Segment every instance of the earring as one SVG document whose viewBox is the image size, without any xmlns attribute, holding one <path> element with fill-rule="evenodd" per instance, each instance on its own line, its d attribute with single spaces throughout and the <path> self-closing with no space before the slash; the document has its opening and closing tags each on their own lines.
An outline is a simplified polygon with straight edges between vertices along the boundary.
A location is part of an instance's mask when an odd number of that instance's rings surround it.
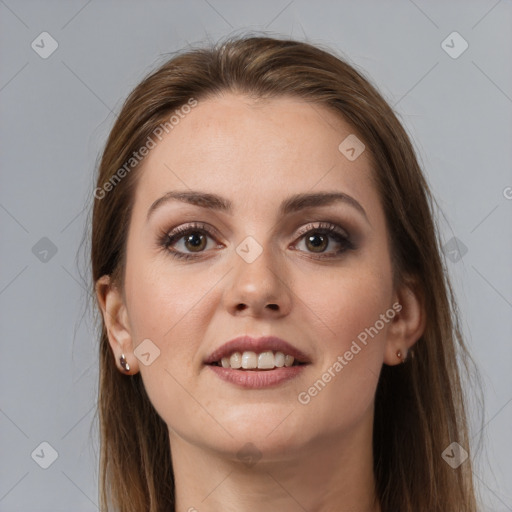
<svg viewBox="0 0 512 512">
<path fill-rule="evenodd" d="M 402 354 L 400 350 L 399 349 L 396 353 L 397 357 L 402 360 L 402 363 L 406 363 L 405 362 L 407 358 L 407 355 L 402 359 Z"/>
<path fill-rule="evenodd" d="M 128 372 L 130 369 L 130 368 L 129 364 L 128 364 L 124 354 L 122 354 L 120 358 L 120 363 L 124 370 Z"/>
</svg>

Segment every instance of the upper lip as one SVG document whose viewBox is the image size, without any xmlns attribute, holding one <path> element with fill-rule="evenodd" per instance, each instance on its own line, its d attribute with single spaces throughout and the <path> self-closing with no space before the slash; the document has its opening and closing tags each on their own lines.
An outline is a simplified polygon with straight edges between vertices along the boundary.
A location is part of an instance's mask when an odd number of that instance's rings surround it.
<svg viewBox="0 0 512 512">
<path fill-rule="evenodd" d="M 236 352 L 252 351 L 258 353 L 266 351 L 279 351 L 287 355 L 293 356 L 295 360 L 301 363 L 307 363 L 311 362 L 307 355 L 284 340 L 274 336 L 268 336 L 257 338 L 252 337 L 248 335 L 244 335 L 235 338 L 227 342 L 212 352 L 203 363 L 208 364 L 220 361 L 223 357 L 227 357 Z"/>
</svg>

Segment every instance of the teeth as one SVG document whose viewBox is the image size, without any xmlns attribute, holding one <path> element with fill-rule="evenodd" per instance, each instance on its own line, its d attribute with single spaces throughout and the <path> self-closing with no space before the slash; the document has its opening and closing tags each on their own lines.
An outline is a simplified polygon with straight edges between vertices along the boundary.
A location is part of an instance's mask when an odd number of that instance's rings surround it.
<svg viewBox="0 0 512 512">
<path fill-rule="evenodd" d="M 283 367 L 285 363 L 285 355 L 281 352 L 277 352 L 274 356 L 274 363 L 276 367 Z"/>
<path fill-rule="evenodd" d="M 285 366 L 292 366 L 294 361 L 294 358 L 292 356 L 286 355 L 285 358 Z"/>
<path fill-rule="evenodd" d="M 242 355 L 238 352 L 234 353 L 234 355 L 233 353 L 229 359 L 231 368 L 237 369 L 242 367 Z"/>
<path fill-rule="evenodd" d="M 257 354 L 254 352 L 247 351 L 242 354 L 242 368 L 245 369 L 252 369 L 257 368 L 258 364 Z"/>
<path fill-rule="evenodd" d="M 244 369 L 272 369 L 285 366 L 288 367 L 294 365 L 294 357 L 290 355 L 286 355 L 281 352 L 266 351 L 258 354 L 251 351 L 246 351 L 242 353 L 238 352 L 233 353 L 230 357 L 223 357 L 220 362 L 220 364 L 223 368 Z"/>
<path fill-rule="evenodd" d="M 271 351 L 265 351 L 267 352 L 260 353 L 258 357 L 258 369 L 271 369 L 275 367 L 274 356 L 273 352 Z"/>
</svg>

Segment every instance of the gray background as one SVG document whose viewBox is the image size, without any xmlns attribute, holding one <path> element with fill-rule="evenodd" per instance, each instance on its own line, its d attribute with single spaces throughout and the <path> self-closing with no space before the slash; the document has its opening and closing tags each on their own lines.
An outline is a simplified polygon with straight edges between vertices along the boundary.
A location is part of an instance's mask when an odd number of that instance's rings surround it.
<svg viewBox="0 0 512 512">
<path fill-rule="evenodd" d="M 397 112 L 414 141 L 421 162 L 440 205 L 443 240 L 451 246 L 455 235 L 460 253 L 447 251 L 447 264 L 456 289 L 469 346 L 482 375 L 485 394 L 485 413 L 472 398 L 472 439 L 476 440 L 483 424 L 484 449 L 475 459 L 475 479 L 488 511 L 512 511 L 512 453 L 510 441 L 512 418 L 512 275 L 511 271 L 512 155 L 512 5 L 510 1 L 321 1 L 277 0 L 246 3 L 221 0 L 122 2 L 106 1 L 28 1 L 0 0 L 0 110 L 1 170 L 0 203 L 1 248 L 0 283 L 1 338 L 0 407 L 0 511 L 93 511 L 97 509 L 98 439 L 94 415 L 97 387 L 97 342 L 82 276 L 88 276 L 80 247 L 93 187 L 93 171 L 109 130 L 126 94 L 167 54 L 190 44 L 252 29 L 326 44 L 366 71 Z M 44 60 L 30 45 L 45 30 L 59 43 L 56 51 Z M 449 56 L 440 44 L 456 30 L 470 46 L 457 59 Z M 51 450 L 40 443 L 48 442 L 59 454 L 46 470 L 38 464 L 51 461 Z M 460 50 L 461 40 L 449 44 Z"/>
</svg>

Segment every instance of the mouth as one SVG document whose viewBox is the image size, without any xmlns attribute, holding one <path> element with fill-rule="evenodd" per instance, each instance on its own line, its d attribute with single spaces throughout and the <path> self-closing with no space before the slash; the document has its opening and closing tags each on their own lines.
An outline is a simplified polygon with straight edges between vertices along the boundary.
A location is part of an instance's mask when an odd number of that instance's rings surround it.
<svg viewBox="0 0 512 512">
<path fill-rule="evenodd" d="M 267 350 L 259 353 L 252 351 L 246 351 L 242 352 L 236 351 L 227 356 L 223 357 L 219 360 L 208 364 L 224 368 L 229 368 L 239 370 L 264 370 L 266 371 L 278 368 L 304 365 L 308 363 L 297 360 L 294 356 L 278 351 Z"/>
<path fill-rule="evenodd" d="M 294 378 L 301 374 L 305 367 L 311 363 L 311 359 L 297 348 L 282 339 L 274 337 L 253 338 L 249 336 L 241 336 L 230 341 L 212 352 L 204 362 L 215 374 L 223 380 L 243 388 L 263 388 L 275 386 Z"/>
</svg>

